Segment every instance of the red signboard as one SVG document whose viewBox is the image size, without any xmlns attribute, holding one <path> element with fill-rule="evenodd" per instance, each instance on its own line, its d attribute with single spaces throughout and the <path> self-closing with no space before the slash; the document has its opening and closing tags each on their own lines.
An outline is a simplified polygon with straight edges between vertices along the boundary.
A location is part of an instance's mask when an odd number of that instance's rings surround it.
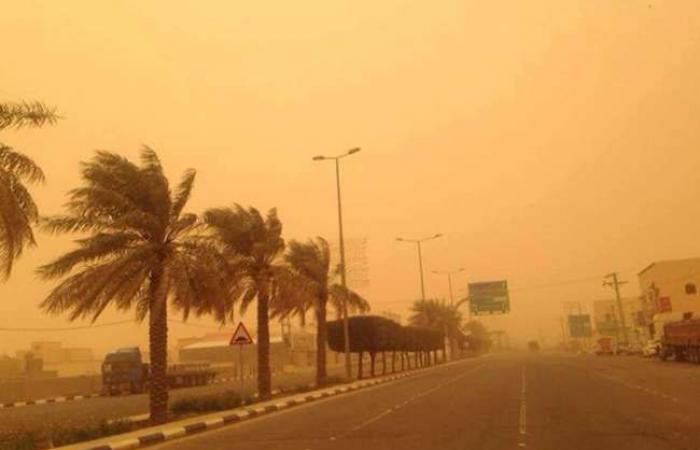
<svg viewBox="0 0 700 450">
<path fill-rule="evenodd" d="M 671 302 L 669 297 L 659 297 L 657 301 L 658 308 L 658 312 L 670 312 L 672 311 Z"/>
</svg>

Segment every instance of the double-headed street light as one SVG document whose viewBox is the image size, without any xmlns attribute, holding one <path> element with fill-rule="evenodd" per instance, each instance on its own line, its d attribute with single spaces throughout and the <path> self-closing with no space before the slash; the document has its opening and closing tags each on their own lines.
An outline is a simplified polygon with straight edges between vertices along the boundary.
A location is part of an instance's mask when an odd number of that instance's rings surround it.
<svg viewBox="0 0 700 450">
<path fill-rule="evenodd" d="M 337 156 L 325 156 L 319 155 L 312 158 L 315 161 L 331 160 L 335 161 L 336 175 L 338 213 L 339 230 L 340 264 L 341 285 L 346 290 L 346 271 L 342 216 L 340 182 L 339 163 L 340 159 L 361 151 L 359 147 L 353 148 L 342 154 Z M 344 344 L 345 358 L 346 374 L 349 379 L 352 375 L 351 368 L 349 332 L 348 311 L 346 295 L 344 298 L 342 305 Z"/>
<path fill-rule="evenodd" d="M 450 302 L 450 306 L 454 306 L 454 300 L 452 284 L 451 279 L 452 274 L 456 274 L 464 271 L 464 268 L 460 268 L 455 270 L 449 271 L 441 271 L 433 270 L 432 272 L 435 274 L 447 275 L 449 290 Z"/>
<path fill-rule="evenodd" d="M 412 239 L 396 238 L 397 241 L 415 243 L 417 246 L 418 254 L 419 268 L 421 287 L 421 299 L 424 300 L 426 299 L 425 293 L 424 278 L 422 260 L 421 243 L 426 241 L 431 240 L 438 238 L 442 236 L 442 234 L 438 233 L 432 236 L 420 239 Z"/>
</svg>

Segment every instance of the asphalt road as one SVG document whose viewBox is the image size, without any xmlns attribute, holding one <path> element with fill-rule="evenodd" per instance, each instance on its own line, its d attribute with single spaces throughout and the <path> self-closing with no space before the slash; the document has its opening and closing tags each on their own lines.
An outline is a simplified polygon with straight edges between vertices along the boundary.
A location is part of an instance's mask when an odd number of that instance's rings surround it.
<svg viewBox="0 0 700 450">
<path fill-rule="evenodd" d="M 0 434 L 21 430 L 35 430 L 44 428 L 67 427 L 80 426 L 87 423 L 95 424 L 102 420 L 110 420 L 140 415 L 148 412 L 148 394 L 92 398 L 62 403 L 57 403 L 0 409 Z M 170 395 L 171 403 L 183 398 L 188 398 L 231 390 L 238 391 L 240 386 L 238 380 L 226 383 L 171 390 Z M 312 367 L 307 370 L 295 373 L 273 374 L 273 389 L 282 389 L 296 388 L 314 382 L 314 371 Z M 342 367 L 329 367 L 329 375 L 340 375 L 345 372 Z M 255 389 L 255 380 L 246 380 L 245 388 L 251 395 Z"/>
<path fill-rule="evenodd" d="M 229 449 L 236 450 L 297 449 L 301 450 L 438 449 L 510 449 L 595 450 L 700 449 L 700 367 L 675 363 L 665 363 L 633 357 L 607 357 L 522 353 L 487 356 L 436 369 L 391 383 L 294 408 L 247 422 L 160 445 L 156 449 L 163 450 Z"/>
</svg>

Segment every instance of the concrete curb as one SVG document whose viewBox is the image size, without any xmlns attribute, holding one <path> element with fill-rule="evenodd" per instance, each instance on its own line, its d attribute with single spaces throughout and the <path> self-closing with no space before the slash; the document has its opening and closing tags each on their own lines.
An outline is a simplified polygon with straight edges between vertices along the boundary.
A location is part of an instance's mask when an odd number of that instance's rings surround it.
<svg viewBox="0 0 700 450">
<path fill-rule="evenodd" d="M 44 399 L 21 401 L 16 402 L 12 403 L 0 403 L 0 409 L 16 408 L 37 405 L 42 405 L 56 403 L 61 403 L 81 400 L 99 397 L 103 396 L 100 394 L 86 394 L 84 395 L 75 395 L 61 396 L 52 398 Z"/>
<path fill-rule="evenodd" d="M 79 443 L 60 448 L 67 448 L 85 450 L 126 450 L 148 446 L 237 423 L 319 400 L 343 394 L 416 375 L 431 369 L 446 367 L 464 360 L 456 360 L 444 364 L 416 369 L 397 374 L 382 376 L 373 379 L 357 381 L 334 388 L 327 388 L 279 399 L 270 401 L 267 405 L 252 406 L 236 410 L 222 411 L 220 416 L 213 415 L 204 420 L 190 422 L 180 426 L 175 426 L 171 424 L 164 424 L 160 430 L 144 432 L 144 434 L 125 439 L 119 440 L 119 436 L 113 436 L 116 441 L 90 447 L 81 447 Z"/>
</svg>

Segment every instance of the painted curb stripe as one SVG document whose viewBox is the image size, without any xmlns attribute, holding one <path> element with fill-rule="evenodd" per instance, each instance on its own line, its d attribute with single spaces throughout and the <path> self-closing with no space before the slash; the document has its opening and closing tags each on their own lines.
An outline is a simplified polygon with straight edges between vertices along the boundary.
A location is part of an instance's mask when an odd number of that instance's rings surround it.
<svg viewBox="0 0 700 450">
<path fill-rule="evenodd" d="M 139 436 L 138 439 L 141 445 L 147 445 L 152 444 L 166 440 L 165 439 L 165 435 L 161 432 L 156 432 L 158 433 L 147 434 L 149 435 Z"/>
<path fill-rule="evenodd" d="M 202 431 L 206 429 L 206 424 L 202 422 L 197 422 L 199 423 L 188 424 L 184 426 L 184 428 L 187 434 L 194 433 Z"/>
</svg>

